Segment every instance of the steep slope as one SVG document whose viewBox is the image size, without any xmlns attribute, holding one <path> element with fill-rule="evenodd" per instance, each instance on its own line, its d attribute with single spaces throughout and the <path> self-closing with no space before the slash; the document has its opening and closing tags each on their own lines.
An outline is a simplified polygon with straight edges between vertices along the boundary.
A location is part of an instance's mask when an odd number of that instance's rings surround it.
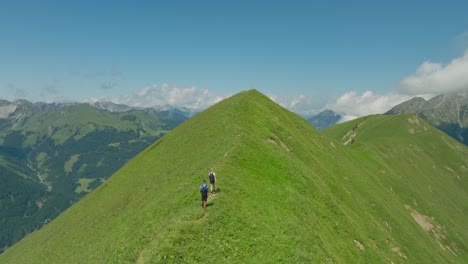
<svg viewBox="0 0 468 264">
<path fill-rule="evenodd" d="M 2 225 L 0 231 L 0 251 L 16 242 L 25 235 L 42 226 L 83 196 L 96 187 L 134 156 L 150 145 L 166 132 L 185 120 L 185 117 L 166 112 L 134 110 L 116 113 L 100 110 L 87 104 L 58 104 L 32 103 L 23 100 L 14 102 L 0 101 L 0 183 L 2 183 L 0 197 L 0 217 Z"/>
<path fill-rule="evenodd" d="M 395 174 L 399 174 L 399 166 L 391 167 L 382 160 L 375 160 L 316 131 L 302 118 L 284 109 L 256 91 L 246 91 L 219 103 L 194 117 L 170 132 L 128 163 L 102 185 L 41 230 L 31 234 L 0 256 L 0 263 L 162 263 L 198 262 L 217 263 L 222 262 L 245 263 L 345 263 L 416 262 L 461 263 L 467 260 L 466 205 L 466 170 L 460 169 L 460 164 L 466 164 L 468 154 L 465 147 L 455 142 L 448 142 L 455 147 L 448 154 L 454 155 L 452 168 L 460 177 L 460 182 L 452 178 L 452 172 L 443 169 L 437 177 L 448 178 L 446 182 L 431 187 L 433 191 L 449 188 L 458 199 L 450 202 L 451 219 L 439 216 L 440 209 L 433 194 L 417 198 L 422 207 L 415 204 L 411 193 L 400 193 L 401 178 L 382 175 L 382 169 Z M 218 177 L 219 192 L 210 198 L 207 212 L 201 209 L 198 187 L 210 167 L 214 167 Z M 419 226 L 412 215 L 425 219 L 422 215 L 435 215 L 435 220 L 441 227 L 438 238 Z M 433 160 L 427 161 L 421 160 L 420 165 L 429 166 Z"/>
<path fill-rule="evenodd" d="M 390 115 L 403 114 L 415 114 L 464 144 L 468 146 L 468 93 L 459 93 L 457 94 L 449 94 L 437 96 L 427 101 L 422 98 L 414 98 L 401 104 L 396 106 L 386 113 Z"/>
<path fill-rule="evenodd" d="M 355 153 L 366 166 L 379 166 L 380 180 L 389 186 L 393 195 L 400 197 L 413 218 L 418 225 L 434 238 L 442 249 L 455 255 L 463 255 L 466 260 L 468 228 L 466 217 L 468 210 L 468 185 L 467 181 L 468 163 L 468 149 L 464 146 L 415 115 L 406 114 L 397 116 L 387 116 L 379 115 L 364 117 L 342 124 L 331 127 L 323 132 L 339 140 Z"/>
</svg>

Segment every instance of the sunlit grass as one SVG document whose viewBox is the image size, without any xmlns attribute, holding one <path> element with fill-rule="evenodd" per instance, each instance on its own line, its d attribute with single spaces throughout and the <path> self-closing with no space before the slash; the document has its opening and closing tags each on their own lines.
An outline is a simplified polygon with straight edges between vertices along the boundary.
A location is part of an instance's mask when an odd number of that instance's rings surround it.
<svg viewBox="0 0 468 264">
<path fill-rule="evenodd" d="M 224 101 L 191 119 L 169 133 L 132 160 L 101 186 L 41 230 L 29 236 L 0 257 L 1 263 L 289 263 L 454 263 L 467 261 L 467 171 L 460 168 L 468 161 L 467 149 L 455 150 L 442 143 L 441 134 L 429 127 L 430 136 L 404 133 L 406 117 L 394 118 L 369 117 L 366 121 L 368 128 L 360 125 L 353 145 L 343 146 L 338 136 L 350 130 L 355 124 L 344 124 L 323 134 L 316 131 L 303 119 L 287 111 L 256 91 L 247 91 Z M 198 188 L 212 166 L 217 174 L 219 192 L 210 197 L 206 211 L 202 209 Z M 434 219 L 434 223 L 443 227 L 445 238 L 439 240 L 419 226 L 405 205 Z M 459 176 L 459 180 L 445 167 L 449 167 Z M 385 132 L 396 131 L 387 138 Z"/>
</svg>

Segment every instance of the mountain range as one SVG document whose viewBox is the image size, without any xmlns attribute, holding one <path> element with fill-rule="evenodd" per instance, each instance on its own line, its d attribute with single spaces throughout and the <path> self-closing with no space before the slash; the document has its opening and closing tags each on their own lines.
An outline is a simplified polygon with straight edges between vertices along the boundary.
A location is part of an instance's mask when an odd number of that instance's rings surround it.
<svg viewBox="0 0 468 264">
<path fill-rule="evenodd" d="M 411 113 L 419 116 L 457 140 L 468 146 L 468 93 L 459 93 L 457 94 L 449 94 L 436 96 L 427 101 L 423 98 L 417 97 L 402 103 L 396 106 L 386 113 L 390 115 Z"/>
<path fill-rule="evenodd" d="M 415 114 L 430 123 L 437 128 L 466 145 L 468 145 L 468 93 L 458 93 L 456 94 L 445 94 L 434 97 L 428 100 L 420 97 L 415 97 L 396 106 L 384 114 L 390 115 L 407 114 Z M 327 109 L 307 119 L 317 130 L 323 130 L 338 123 L 344 115 Z"/>
<path fill-rule="evenodd" d="M 283 108 L 255 90 L 251 90 L 236 95 L 218 103 L 176 127 L 132 159 L 102 184 L 41 229 L 30 234 L 0 255 L 1 263 L 269 263 L 464 263 L 468 260 L 468 177 L 468 148 L 415 115 L 377 115 L 365 117 L 331 127 L 319 133 L 303 118 Z M 209 197 L 207 210 L 201 208 L 199 188 L 211 167 L 217 172 L 218 191 Z"/>
<path fill-rule="evenodd" d="M 2 100 L 0 106 L 0 252 L 34 230 L 49 222 L 84 195 L 97 187 L 135 155 L 151 144 L 167 132 L 186 120 L 186 116 L 174 111 L 159 111 L 152 109 L 137 109 L 109 103 L 97 105 L 74 103 L 33 103 L 23 100 L 11 102 Z"/>
</svg>

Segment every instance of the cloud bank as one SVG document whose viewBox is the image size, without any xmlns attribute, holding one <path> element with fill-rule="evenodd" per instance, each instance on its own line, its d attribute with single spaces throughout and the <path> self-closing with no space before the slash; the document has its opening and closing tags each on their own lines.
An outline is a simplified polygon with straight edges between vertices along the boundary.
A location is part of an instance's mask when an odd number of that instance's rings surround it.
<svg viewBox="0 0 468 264">
<path fill-rule="evenodd" d="M 411 95 L 427 94 L 431 94 L 435 95 L 445 93 L 468 91 L 468 49 L 462 57 L 454 59 L 447 65 L 427 61 L 422 63 L 418 68 L 415 73 L 401 80 L 398 86 L 398 92 Z"/>
<path fill-rule="evenodd" d="M 377 95 L 370 91 L 367 91 L 360 95 L 355 92 L 350 92 L 346 93 L 340 97 L 334 102 L 327 104 L 325 108 L 330 109 L 336 112 L 343 114 L 343 118 L 338 122 L 343 122 L 347 121 L 363 116 L 373 114 L 380 114 L 385 112 L 389 110 L 396 105 L 401 103 L 412 98 L 408 95 L 395 94 L 381 95 Z"/>
<path fill-rule="evenodd" d="M 156 108 L 167 107 L 174 107 L 185 108 L 191 111 L 195 112 L 203 110 L 212 105 L 224 99 L 225 97 L 213 94 L 206 90 L 200 90 L 195 87 L 191 87 L 181 88 L 174 85 L 164 84 L 161 85 L 156 84 L 136 91 L 130 95 L 125 95 L 114 99 L 110 99 L 105 97 L 97 98 L 90 98 L 86 101 L 92 102 L 103 101 L 110 101 L 117 104 L 123 104 L 135 107 L 152 107 Z"/>
<path fill-rule="evenodd" d="M 366 91 L 361 94 L 354 91 L 347 92 L 318 109 L 312 97 L 303 95 L 292 97 L 267 95 L 273 100 L 284 107 L 303 116 L 309 116 L 317 113 L 325 109 L 330 109 L 343 115 L 341 122 L 348 121 L 360 117 L 373 114 L 381 114 L 386 112 L 395 106 L 416 96 L 422 97 L 428 99 L 439 94 L 455 92 L 468 92 L 468 49 L 461 57 L 454 59 L 446 65 L 441 64 L 428 61 L 424 62 L 409 76 L 402 79 L 395 88 L 395 91 L 387 94 L 377 94 L 372 91 Z"/>
<path fill-rule="evenodd" d="M 280 96 L 272 94 L 266 95 L 272 100 L 282 106 L 290 110 L 291 111 L 304 116 L 308 116 L 319 113 L 314 108 L 314 102 L 313 97 L 301 95 L 295 97 L 285 96 Z"/>
<path fill-rule="evenodd" d="M 453 60 L 446 65 L 441 64 L 428 61 L 424 62 L 417 68 L 413 74 L 402 79 L 397 86 L 395 92 L 382 95 L 375 94 L 371 91 L 367 91 L 360 95 L 354 91 L 345 93 L 334 101 L 326 105 L 325 109 L 330 109 L 336 112 L 342 113 L 344 117 L 340 122 L 348 121 L 363 116 L 373 114 L 382 114 L 399 104 L 416 96 L 422 97 L 428 99 L 434 96 L 445 93 L 468 92 L 468 50 L 466 50 L 462 56 Z"/>
</svg>

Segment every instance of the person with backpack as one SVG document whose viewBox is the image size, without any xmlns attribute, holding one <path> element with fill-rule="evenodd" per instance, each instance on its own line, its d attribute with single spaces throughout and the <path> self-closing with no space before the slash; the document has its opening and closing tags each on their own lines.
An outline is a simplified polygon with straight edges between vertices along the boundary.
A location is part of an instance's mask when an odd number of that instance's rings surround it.
<svg viewBox="0 0 468 264">
<path fill-rule="evenodd" d="M 201 186 L 200 185 L 200 190 L 202 201 L 202 208 L 205 209 L 206 209 L 207 204 L 208 194 L 209 189 L 207 183 L 206 185 L 206 180 L 203 180 L 203 182 Z"/>
<path fill-rule="evenodd" d="M 214 171 L 213 172 L 213 168 L 211 168 L 211 170 L 208 175 L 210 183 L 211 194 L 212 193 L 216 192 L 215 191 L 216 175 Z"/>
</svg>

